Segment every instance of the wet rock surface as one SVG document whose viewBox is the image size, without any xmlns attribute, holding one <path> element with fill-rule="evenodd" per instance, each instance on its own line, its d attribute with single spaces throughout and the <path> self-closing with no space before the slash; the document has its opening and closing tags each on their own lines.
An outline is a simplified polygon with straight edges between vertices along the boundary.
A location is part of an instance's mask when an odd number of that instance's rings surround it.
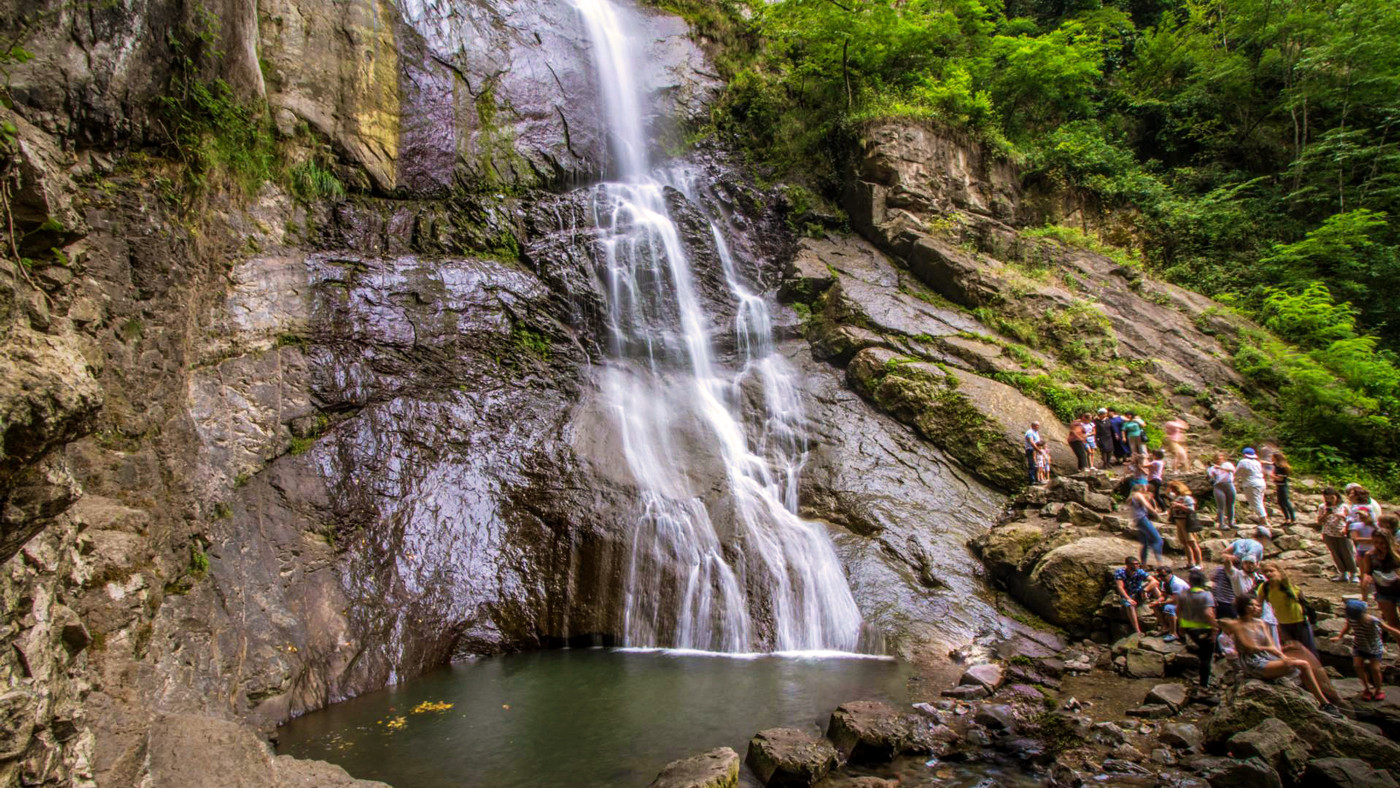
<svg viewBox="0 0 1400 788">
<path fill-rule="evenodd" d="M 830 742 L 794 728 L 776 728 L 759 732 L 750 742 L 745 762 L 763 785 L 772 788 L 806 788 L 820 782 L 838 763 L 838 752 Z"/>
<path fill-rule="evenodd" d="M 740 762 L 739 755 L 730 748 L 724 747 L 674 762 L 668 765 L 651 784 L 649 788 L 734 788 L 738 785 Z"/>
</svg>

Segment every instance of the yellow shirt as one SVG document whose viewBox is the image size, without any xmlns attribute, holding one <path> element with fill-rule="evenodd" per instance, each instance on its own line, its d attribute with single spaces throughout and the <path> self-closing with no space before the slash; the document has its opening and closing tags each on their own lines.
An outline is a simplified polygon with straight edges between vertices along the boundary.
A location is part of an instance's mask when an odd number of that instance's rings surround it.
<svg viewBox="0 0 1400 788">
<path fill-rule="evenodd" d="M 1287 594 L 1281 584 L 1270 583 L 1268 588 L 1267 599 L 1271 606 L 1277 620 L 1281 624 L 1295 624 L 1302 623 L 1306 617 L 1301 602 Z"/>
</svg>

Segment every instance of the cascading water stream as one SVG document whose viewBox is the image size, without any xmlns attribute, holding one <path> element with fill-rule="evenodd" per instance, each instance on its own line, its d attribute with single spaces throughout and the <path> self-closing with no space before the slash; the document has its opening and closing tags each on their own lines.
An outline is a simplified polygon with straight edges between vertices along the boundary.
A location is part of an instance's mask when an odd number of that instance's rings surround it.
<svg viewBox="0 0 1400 788">
<path fill-rule="evenodd" d="M 619 179 L 596 187 L 592 205 L 600 252 L 598 264 L 606 285 L 612 358 L 603 373 L 602 394 L 615 415 L 625 458 L 640 490 L 640 507 L 631 540 L 624 604 L 624 639 L 626 646 L 660 646 L 731 652 L 857 649 L 862 621 L 825 528 L 796 515 L 797 483 L 805 453 L 801 401 L 788 363 L 775 352 L 767 303 L 743 284 L 719 226 L 711 220 L 713 239 L 736 310 L 734 325 L 739 358 L 731 372 L 715 359 L 705 314 L 682 237 L 667 205 L 667 189 L 695 198 L 694 173 L 680 167 L 670 172 L 653 172 L 648 163 L 641 94 L 633 79 L 638 72 L 620 12 L 607 0 L 574 0 L 590 36 Z"/>
</svg>

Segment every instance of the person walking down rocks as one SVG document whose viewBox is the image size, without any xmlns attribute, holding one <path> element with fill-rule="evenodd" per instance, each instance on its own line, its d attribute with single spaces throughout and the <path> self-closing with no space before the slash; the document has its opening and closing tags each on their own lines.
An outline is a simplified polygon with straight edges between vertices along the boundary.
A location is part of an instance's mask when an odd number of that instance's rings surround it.
<svg viewBox="0 0 1400 788">
<path fill-rule="evenodd" d="M 1151 452 L 1146 466 L 1149 489 L 1155 504 L 1159 510 L 1165 509 L 1166 503 L 1161 493 L 1165 470 L 1165 455 L 1163 449 L 1156 449 Z"/>
<path fill-rule="evenodd" d="M 1400 602 L 1400 560 L 1392 533 L 1383 529 L 1378 529 L 1371 535 L 1372 549 L 1361 563 L 1359 570 L 1362 577 L 1361 588 L 1361 598 L 1364 602 L 1373 590 L 1383 618 L 1387 624 L 1400 629 L 1400 617 L 1397 613 L 1397 606 Z"/>
<path fill-rule="evenodd" d="M 1254 449 L 1246 446 L 1241 452 L 1242 456 L 1235 466 L 1235 485 L 1245 497 L 1255 516 L 1264 525 L 1268 525 L 1268 516 L 1264 501 L 1266 482 L 1263 468 Z"/>
<path fill-rule="evenodd" d="M 1199 659 L 1199 685 L 1202 690 L 1207 690 L 1210 684 L 1214 657 L 1216 650 L 1217 621 L 1216 616 L 1216 600 L 1208 588 L 1206 574 L 1201 569 L 1193 569 L 1188 574 L 1188 589 L 1174 595 L 1178 629 Z"/>
<path fill-rule="evenodd" d="M 1133 521 L 1137 528 L 1141 547 L 1140 555 L 1142 562 L 1146 562 L 1149 550 L 1154 554 L 1157 564 L 1165 563 L 1163 552 L 1164 539 L 1151 520 L 1151 516 L 1159 513 L 1148 490 L 1146 483 L 1140 480 L 1134 482 L 1130 502 Z"/>
<path fill-rule="evenodd" d="M 1190 494 L 1190 488 L 1181 480 L 1174 480 L 1168 484 L 1168 496 L 1170 503 L 1169 516 L 1176 529 L 1179 542 L 1186 553 L 1190 569 L 1201 569 L 1203 557 L 1197 534 L 1203 529 L 1197 515 L 1195 498 Z"/>
<path fill-rule="evenodd" d="M 1190 471 L 1190 465 L 1186 442 L 1186 435 L 1189 425 L 1179 417 L 1167 421 L 1163 425 L 1164 439 L 1163 448 L 1171 460 L 1171 471 L 1176 474 L 1183 474 Z"/>
<path fill-rule="evenodd" d="M 1080 472 L 1090 468 L 1087 444 L 1087 435 L 1084 424 L 1089 420 L 1086 412 L 1070 424 L 1067 442 L 1074 453 L 1077 461 L 1077 468 Z"/>
<path fill-rule="evenodd" d="M 1222 626 L 1234 641 L 1240 652 L 1243 671 L 1247 677 L 1270 681 L 1287 676 L 1296 676 L 1325 712 L 1334 716 L 1341 716 L 1339 710 L 1324 695 L 1310 663 L 1305 660 L 1287 657 L 1274 642 L 1265 623 L 1260 617 L 1262 610 L 1261 602 L 1252 594 L 1244 594 L 1237 598 L 1235 605 L 1237 616 L 1235 620 L 1223 622 Z"/>
<path fill-rule="evenodd" d="M 1234 514 L 1235 496 L 1235 467 L 1222 452 L 1221 453 L 1216 455 L 1214 463 L 1209 467 L 1207 474 L 1213 488 L 1213 494 L 1217 508 L 1217 527 L 1221 529 L 1233 529 L 1235 521 Z"/>
<path fill-rule="evenodd" d="M 1145 450 L 1145 425 L 1134 413 L 1130 412 L 1126 414 L 1122 430 L 1131 454 L 1143 454 Z"/>
<path fill-rule="evenodd" d="M 1024 445 L 1026 457 L 1029 484 L 1034 485 L 1038 484 L 1037 461 L 1036 453 L 1038 445 L 1043 441 L 1040 432 L 1040 421 L 1032 422 L 1024 436 Z"/>
<path fill-rule="evenodd" d="M 1323 492 L 1323 503 L 1318 511 L 1317 522 L 1324 542 L 1331 556 L 1338 575 L 1330 579 L 1334 582 L 1350 582 L 1357 573 L 1354 551 L 1347 530 L 1349 507 L 1342 499 L 1341 495 L 1334 487 L 1326 487 Z"/>
<path fill-rule="evenodd" d="M 1283 514 L 1284 520 L 1284 525 L 1294 525 L 1297 521 L 1297 514 L 1291 501 L 1290 484 L 1290 479 L 1292 475 L 1292 468 L 1286 456 L 1281 452 L 1275 451 L 1272 456 L 1272 470 L 1271 474 L 1279 507 Z"/>
<path fill-rule="evenodd" d="M 1364 686 L 1359 699 L 1365 701 L 1380 701 L 1385 699 L 1381 673 L 1381 661 L 1383 657 L 1382 631 L 1387 631 L 1400 639 L 1400 630 L 1370 615 L 1365 602 L 1361 600 L 1352 599 L 1345 602 L 1346 623 L 1341 631 L 1330 639 L 1334 642 L 1339 642 L 1350 632 L 1353 637 L 1352 653 L 1354 669 Z"/>
<path fill-rule="evenodd" d="M 1130 556 L 1125 559 L 1123 568 L 1116 569 L 1113 574 L 1114 584 L 1130 622 L 1135 632 L 1141 635 L 1141 629 L 1137 609 L 1144 603 L 1149 586 L 1155 587 L 1155 580 L 1142 567 L 1139 559 Z"/>
</svg>

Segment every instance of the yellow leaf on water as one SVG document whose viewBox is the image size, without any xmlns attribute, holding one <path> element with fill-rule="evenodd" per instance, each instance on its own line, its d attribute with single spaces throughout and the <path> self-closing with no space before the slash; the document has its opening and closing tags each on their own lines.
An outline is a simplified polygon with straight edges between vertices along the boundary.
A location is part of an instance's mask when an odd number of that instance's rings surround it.
<svg viewBox="0 0 1400 788">
<path fill-rule="evenodd" d="M 416 714 L 433 711 L 443 711 L 451 709 L 454 704 L 445 702 L 440 702 L 424 701 L 413 708 L 410 712 Z"/>
</svg>

